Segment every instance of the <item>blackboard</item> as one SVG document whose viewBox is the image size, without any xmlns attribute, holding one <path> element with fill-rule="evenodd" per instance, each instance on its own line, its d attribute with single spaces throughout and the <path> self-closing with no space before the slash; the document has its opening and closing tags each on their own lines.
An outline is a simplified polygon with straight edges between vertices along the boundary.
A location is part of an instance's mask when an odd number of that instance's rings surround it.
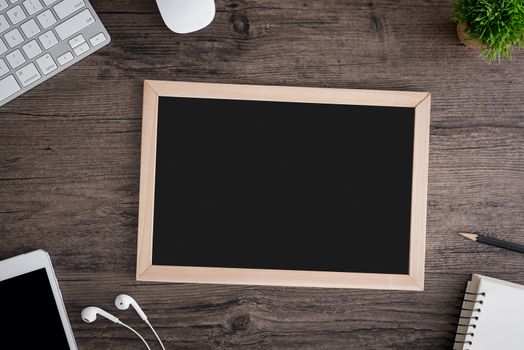
<svg viewBox="0 0 524 350">
<path fill-rule="evenodd" d="M 423 271 L 429 117 L 429 93 L 417 93 L 184 83 L 146 82 L 142 146 L 142 161 L 137 279 L 189 282 L 269 284 L 280 285 L 422 289 Z"/>
</svg>

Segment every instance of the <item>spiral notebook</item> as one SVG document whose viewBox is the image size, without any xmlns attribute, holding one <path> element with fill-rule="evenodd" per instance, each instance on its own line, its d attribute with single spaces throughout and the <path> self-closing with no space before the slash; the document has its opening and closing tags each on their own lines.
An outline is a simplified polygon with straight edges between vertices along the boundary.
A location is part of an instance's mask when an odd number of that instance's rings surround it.
<svg viewBox="0 0 524 350">
<path fill-rule="evenodd" d="M 524 322 L 522 321 L 524 313 L 524 286 L 485 276 L 473 274 L 471 279 L 468 283 L 465 294 L 453 349 L 458 350 L 491 350 L 498 349 L 511 350 L 524 349 Z"/>
</svg>

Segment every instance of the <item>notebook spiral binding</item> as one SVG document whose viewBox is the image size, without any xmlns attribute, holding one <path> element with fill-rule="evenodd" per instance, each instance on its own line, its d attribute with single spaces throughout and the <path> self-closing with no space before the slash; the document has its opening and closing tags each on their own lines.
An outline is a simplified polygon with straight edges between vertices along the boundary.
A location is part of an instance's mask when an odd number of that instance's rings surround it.
<svg viewBox="0 0 524 350">
<path fill-rule="evenodd" d="M 457 331 L 456 335 L 462 335 L 464 339 L 463 341 L 455 340 L 454 344 L 453 349 L 470 350 L 469 348 L 473 343 L 473 338 L 475 334 L 474 330 L 475 330 L 477 326 L 476 323 L 472 323 L 472 321 L 478 321 L 482 308 L 486 294 L 485 292 L 473 293 L 465 291 L 464 296 L 464 302 L 468 302 L 473 304 L 471 308 L 465 308 L 464 305 L 461 308 L 461 314 L 458 325 L 463 327 L 467 327 L 468 332 L 459 332 Z M 462 311 L 467 311 L 471 313 L 470 316 L 462 316 Z M 469 295 L 475 298 L 474 300 L 467 299 Z M 462 320 L 466 321 L 466 324 L 461 323 Z M 474 331 L 468 331 L 471 327 Z"/>
</svg>

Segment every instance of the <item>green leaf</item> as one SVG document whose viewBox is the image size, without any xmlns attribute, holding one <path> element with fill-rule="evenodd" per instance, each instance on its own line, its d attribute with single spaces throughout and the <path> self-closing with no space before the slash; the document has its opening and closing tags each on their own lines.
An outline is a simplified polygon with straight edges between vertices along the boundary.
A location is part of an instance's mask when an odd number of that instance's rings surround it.
<svg viewBox="0 0 524 350">
<path fill-rule="evenodd" d="M 490 62 L 497 61 L 504 57 L 511 58 L 511 48 L 515 47 L 520 48 L 524 48 L 524 0 L 454 0 L 453 6 L 454 10 L 453 20 L 460 24 L 466 23 L 469 26 L 466 32 L 468 39 L 475 39 L 480 41 L 485 47 L 481 49 L 481 56 L 485 58 Z"/>
</svg>

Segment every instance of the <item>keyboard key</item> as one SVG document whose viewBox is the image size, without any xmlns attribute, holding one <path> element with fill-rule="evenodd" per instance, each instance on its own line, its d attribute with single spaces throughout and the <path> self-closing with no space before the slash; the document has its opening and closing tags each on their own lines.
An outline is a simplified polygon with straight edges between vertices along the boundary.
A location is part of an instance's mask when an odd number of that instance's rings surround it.
<svg viewBox="0 0 524 350">
<path fill-rule="evenodd" d="M 43 0 L 46 6 L 48 6 L 52 4 L 58 0 Z"/>
<path fill-rule="evenodd" d="M 37 16 L 37 18 L 41 25 L 43 29 L 47 29 L 58 21 L 56 19 L 50 10 L 46 10 Z"/>
<path fill-rule="evenodd" d="M 1 80 L 0 81 L 0 101 L 1 101 L 7 98 L 22 89 L 20 87 L 13 75 L 10 75 L 5 78 Z"/>
<path fill-rule="evenodd" d="M 72 47 L 70 48 L 74 48 L 79 45 L 85 42 L 85 39 L 82 34 L 80 34 L 69 40 L 69 45 Z"/>
<path fill-rule="evenodd" d="M 24 41 L 22 40 L 24 40 L 19 30 L 16 28 L 4 35 L 4 37 L 11 48 L 13 48 Z"/>
<path fill-rule="evenodd" d="M 18 5 L 7 11 L 7 14 L 13 25 L 15 25 L 27 18 L 24 12 L 21 7 Z"/>
<path fill-rule="evenodd" d="M 45 54 L 45 55 L 41 57 L 36 60 L 37 63 L 44 75 L 46 75 L 55 70 L 58 68 L 56 64 L 52 58 L 50 54 Z"/>
<path fill-rule="evenodd" d="M 33 83 L 41 78 L 41 76 L 36 67 L 32 62 L 16 72 L 16 74 L 23 86 L 27 86 Z"/>
<path fill-rule="evenodd" d="M 82 44 L 74 48 L 74 51 L 77 56 L 79 56 L 83 54 L 89 50 L 89 46 L 86 41 L 85 43 Z"/>
<path fill-rule="evenodd" d="M 85 4 L 83 0 L 64 0 L 53 7 L 55 11 L 60 19 L 63 19 L 71 14 L 75 12 L 79 9 L 85 6 Z"/>
<path fill-rule="evenodd" d="M 60 65 L 64 65 L 69 62 L 74 58 L 72 53 L 69 51 L 64 54 L 60 56 L 59 56 L 57 60 Z"/>
<path fill-rule="evenodd" d="M 39 36 L 39 39 L 43 46 L 45 50 L 46 50 L 58 44 L 58 41 L 56 37 L 52 31 L 49 31 L 43 34 L 44 35 Z"/>
<path fill-rule="evenodd" d="M 10 3 L 13 4 L 17 3 L 19 0 L 10 0 Z"/>
<path fill-rule="evenodd" d="M 0 39 L 0 54 L 2 54 L 6 52 L 7 52 L 8 49 L 7 48 L 2 39 Z"/>
<path fill-rule="evenodd" d="M 36 40 L 33 40 L 29 42 L 22 46 L 22 48 L 28 58 L 28 59 L 32 59 L 42 53 L 42 51 Z"/>
<path fill-rule="evenodd" d="M 30 19 L 30 20 L 21 25 L 20 27 L 28 39 L 34 36 L 39 33 L 40 33 L 40 30 L 35 20 L 34 19 Z"/>
<path fill-rule="evenodd" d="M 105 41 L 106 41 L 106 37 L 105 37 L 104 33 L 100 33 L 90 39 L 90 42 L 93 47 L 97 46 Z"/>
<path fill-rule="evenodd" d="M 14 51 L 5 56 L 9 63 L 12 68 L 14 69 L 25 63 L 26 61 L 21 52 L 18 48 L 17 50 Z"/>
<path fill-rule="evenodd" d="M 0 0 L 0 11 L 1 11 L 7 8 L 8 6 L 7 1 L 5 0 Z"/>
<path fill-rule="evenodd" d="M 36 13 L 42 9 L 43 8 L 42 5 L 39 0 L 27 0 L 23 2 L 23 4 L 29 15 L 32 15 Z"/>
<path fill-rule="evenodd" d="M 4 60 L 0 58 L 0 76 L 2 76 L 8 72 L 10 70 Z"/>
<path fill-rule="evenodd" d="M 85 10 L 56 26 L 55 29 L 59 37 L 64 40 L 73 35 L 92 24 L 95 23 L 95 20 L 88 9 Z"/>
<path fill-rule="evenodd" d="M 10 26 L 6 19 L 4 15 L 0 15 L 0 33 L 1 33 L 7 30 Z"/>
</svg>

